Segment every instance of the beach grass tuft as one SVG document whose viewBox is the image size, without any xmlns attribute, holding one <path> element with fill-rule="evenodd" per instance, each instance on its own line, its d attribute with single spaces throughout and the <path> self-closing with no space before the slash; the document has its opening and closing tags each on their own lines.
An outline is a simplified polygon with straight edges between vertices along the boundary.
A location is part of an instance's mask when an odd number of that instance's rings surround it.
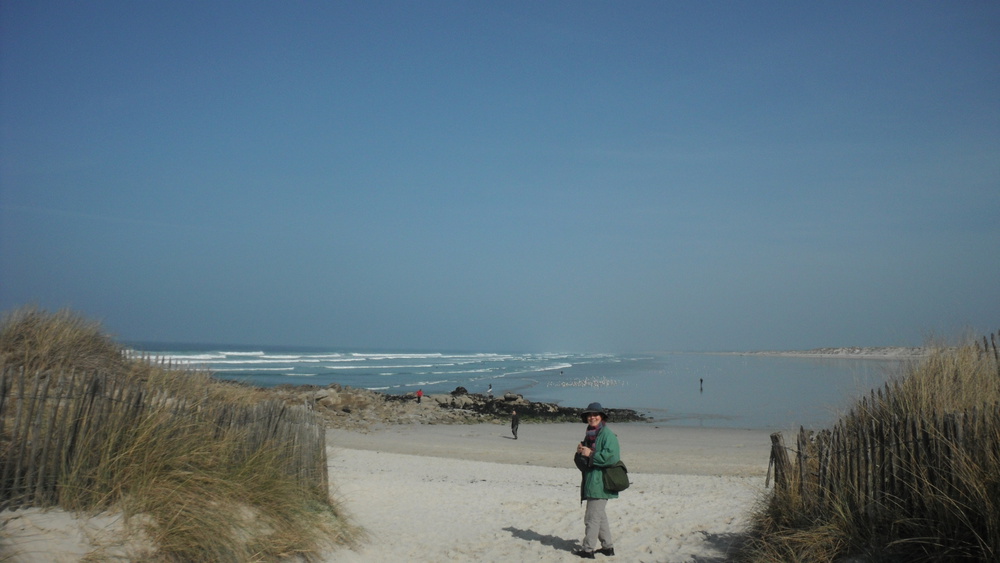
<svg viewBox="0 0 1000 563">
<path fill-rule="evenodd" d="M 0 507 L 55 506 L 78 513 L 120 512 L 128 528 L 148 539 L 148 550 L 139 557 L 151 561 L 272 561 L 290 557 L 311 560 L 330 545 L 351 543 L 360 534 L 328 495 L 324 432 L 303 409 L 266 404 L 266 396 L 258 388 L 217 381 L 205 372 L 178 369 L 132 355 L 102 331 L 99 325 L 69 311 L 51 313 L 28 306 L 5 315 L 0 326 L 0 364 L 4 376 L 0 405 Z M 282 420 L 294 414 L 318 442 L 304 461 L 300 437 L 275 433 L 273 420 Z M 267 432 L 244 419 L 268 415 Z M 17 425 L 19 416 L 31 424 Z"/>
<path fill-rule="evenodd" d="M 969 339 L 959 346 L 938 346 L 926 359 L 909 363 L 883 388 L 861 399 L 834 427 L 813 435 L 801 430 L 791 467 L 776 469 L 775 487 L 755 507 L 750 532 L 737 559 L 743 561 L 990 561 L 1000 559 L 1000 364 L 996 346 L 998 334 L 982 340 Z"/>
</svg>

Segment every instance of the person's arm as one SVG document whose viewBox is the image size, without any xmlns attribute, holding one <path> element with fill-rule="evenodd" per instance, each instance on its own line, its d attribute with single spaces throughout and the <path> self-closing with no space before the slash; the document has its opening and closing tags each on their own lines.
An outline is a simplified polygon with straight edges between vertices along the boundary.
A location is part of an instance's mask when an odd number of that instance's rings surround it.
<svg viewBox="0 0 1000 563">
<path fill-rule="evenodd" d="M 620 460 L 620 454 L 619 443 L 616 436 L 613 432 L 601 432 L 595 445 L 595 449 L 590 458 L 589 464 L 593 467 L 602 468 L 612 466 Z"/>
<path fill-rule="evenodd" d="M 591 457 L 583 454 L 581 450 L 583 447 L 582 441 L 577 447 L 577 451 L 574 457 L 574 462 L 577 467 L 580 471 L 586 471 L 590 469 Z"/>
</svg>

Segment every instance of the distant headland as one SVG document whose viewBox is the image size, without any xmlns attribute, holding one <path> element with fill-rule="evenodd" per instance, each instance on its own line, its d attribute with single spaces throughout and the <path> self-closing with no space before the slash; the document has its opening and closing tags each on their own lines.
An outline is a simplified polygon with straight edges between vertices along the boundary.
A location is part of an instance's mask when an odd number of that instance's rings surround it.
<svg viewBox="0 0 1000 563">
<path fill-rule="evenodd" d="M 846 358 L 869 359 L 917 359 L 925 357 L 931 353 L 931 349 L 923 347 L 828 347 L 797 351 L 769 351 L 731 352 L 726 354 L 814 358 Z"/>
</svg>

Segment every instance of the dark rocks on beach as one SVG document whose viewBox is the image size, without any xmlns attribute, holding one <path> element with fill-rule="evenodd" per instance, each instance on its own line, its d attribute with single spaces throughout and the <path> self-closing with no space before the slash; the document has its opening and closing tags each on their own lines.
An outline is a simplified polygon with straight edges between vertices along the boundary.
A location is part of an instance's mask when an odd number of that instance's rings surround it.
<svg viewBox="0 0 1000 563">
<path fill-rule="evenodd" d="M 480 395 L 475 395 L 477 400 L 472 407 L 477 413 L 508 419 L 512 410 L 516 410 L 521 421 L 560 422 L 581 422 L 582 408 L 563 407 L 553 403 L 532 402 L 525 400 L 520 395 L 506 394 L 503 399 L 493 399 Z M 608 409 L 609 421 L 620 422 L 649 422 L 648 418 L 630 409 Z"/>
<path fill-rule="evenodd" d="M 447 394 L 425 395 L 422 403 L 417 403 L 414 394 L 394 395 L 333 384 L 326 387 L 282 385 L 271 389 L 276 398 L 286 403 L 303 405 L 321 415 L 331 427 L 361 429 L 382 425 L 415 423 L 432 424 L 455 424 L 489 422 L 508 423 L 512 410 L 517 410 L 521 422 L 581 422 L 582 408 L 563 407 L 553 403 L 532 402 L 524 399 L 522 395 L 506 392 L 501 399 L 479 394 L 471 394 L 462 386 Z M 650 422 L 649 418 L 631 409 L 608 409 L 610 422 Z"/>
</svg>

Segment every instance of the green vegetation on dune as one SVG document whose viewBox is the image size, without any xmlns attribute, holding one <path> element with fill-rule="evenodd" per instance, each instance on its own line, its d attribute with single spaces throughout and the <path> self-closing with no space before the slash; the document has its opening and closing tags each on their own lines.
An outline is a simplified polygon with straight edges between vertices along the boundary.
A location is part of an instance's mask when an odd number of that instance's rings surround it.
<svg viewBox="0 0 1000 563">
<path fill-rule="evenodd" d="M 862 561 L 995 561 L 1000 559 L 1000 359 L 997 348 L 998 334 L 955 347 L 940 347 L 923 360 L 908 364 L 892 382 L 858 402 L 833 428 L 814 434 L 801 433 L 793 450 L 777 442 L 771 459 L 775 462 L 775 487 L 761 501 L 753 515 L 750 533 L 738 557 L 743 561 L 831 562 L 851 558 Z"/>
<path fill-rule="evenodd" d="M 177 370 L 141 359 L 132 358 L 95 324 L 65 310 L 54 314 L 25 307 L 5 315 L 0 332 L 0 508 L 55 506 L 85 514 L 103 511 L 123 513 L 128 528 L 150 539 L 144 561 L 270 561 L 292 556 L 313 560 L 328 545 L 348 543 L 359 535 L 328 496 L 324 426 L 312 412 L 279 404 L 255 388 L 217 381 L 204 372 Z"/>
</svg>

